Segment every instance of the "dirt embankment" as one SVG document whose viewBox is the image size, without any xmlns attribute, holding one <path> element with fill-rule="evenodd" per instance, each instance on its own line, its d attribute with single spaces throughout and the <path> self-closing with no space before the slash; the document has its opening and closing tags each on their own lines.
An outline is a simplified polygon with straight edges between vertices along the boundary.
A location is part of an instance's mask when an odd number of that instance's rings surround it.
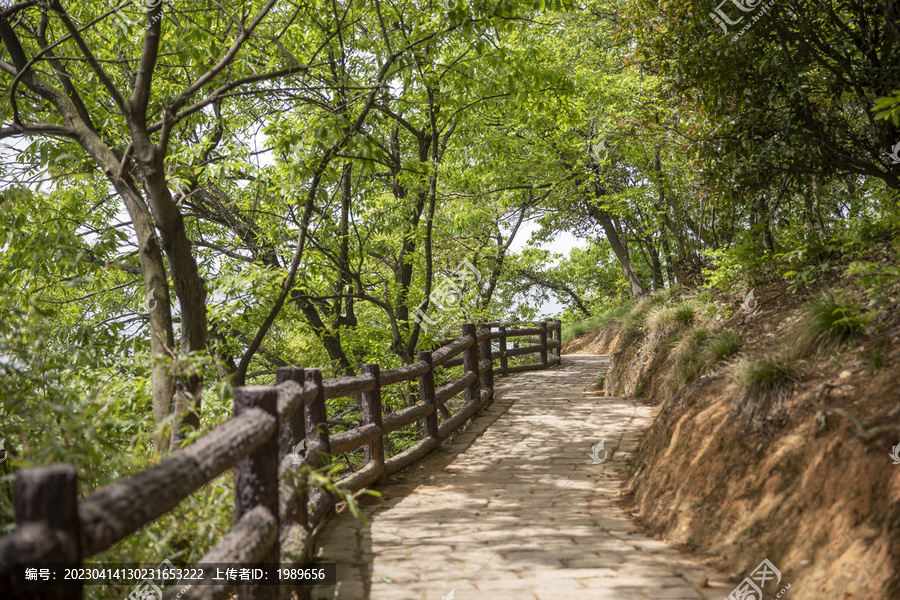
<svg viewBox="0 0 900 600">
<path fill-rule="evenodd" d="M 900 467 L 889 455 L 900 436 L 900 312 L 897 304 L 846 340 L 821 346 L 816 352 L 798 361 L 787 377 L 781 378 L 775 399 L 754 424 L 740 422 L 742 403 L 757 401 L 743 389 L 738 371 L 749 363 L 799 345 L 797 323 L 804 314 L 804 299 L 790 294 L 781 285 L 758 291 L 759 310 L 745 316 L 739 308 L 724 319 L 699 318 L 692 326 L 636 326 L 633 319 L 571 341 L 563 353 L 600 353 L 614 356 L 604 383 L 605 394 L 642 397 L 660 409 L 642 444 L 631 485 L 634 509 L 647 530 L 709 557 L 710 566 L 723 572 L 736 586 L 766 557 L 791 585 L 786 598 L 900 600 Z M 691 349 L 683 342 L 698 325 L 717 335 L 740 335 L 740 349 L 725 359 L 707 362 L 691 377 Z M 767 586 L 764 597 L 776 594 Z"/>
</svg>

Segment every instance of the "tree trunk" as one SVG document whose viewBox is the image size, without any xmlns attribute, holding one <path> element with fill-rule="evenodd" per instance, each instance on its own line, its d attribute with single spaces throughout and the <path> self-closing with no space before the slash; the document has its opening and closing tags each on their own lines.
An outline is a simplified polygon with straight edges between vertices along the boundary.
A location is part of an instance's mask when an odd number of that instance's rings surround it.
<svg viewBox="0 0 900 600">
<path fill-rule="evenodd" d="M 674 262 L 669 243 L 664 232 L 661 234 L 661 243 L 666 263 L 665 265 L 666 275 L 670 288 L 674 288 L 676 284 L 673 267 Z"/>
<path fill-rule="evenodd" d="M 589 214 L 601 225 L 613 251 L 622 268 L 634 299 L 639 299 L 645 294 L 639 278 L 634 268 L 627 249 L 623 243 L 616 229 L 608 212 L 588 202 L 587 206 Z"/>
<path fill-rule="evenodd" d="M 155 425 L 161 424 L 170 414 L 175 386 L 175 379 L 171 361 L 175 347 L 169 290 L 163 258 L 150 213 L 138 191 L 122 182 L 119 192 L 124 201 L 132 222 L 137 238 L 145 288 L 150 334 L 150 348 L 153 359 L 151 374 L 151 388 L 153 420 Z M 169 439 L 160 431 L 154 438 L 154 446 L 157 454 L 165 453 L 169 447 Z"/>
<path fill-rule="evenodd" d="M 664 286 L 659 253 L 656 247 L 652 244 L 652 240 L 649 240 L 649 251 L 651 262 L 652 278 L 654 290 L 661 290 Z"/>
<path fill-rule="evenodd" d="M 163 249 L 167 256 L 176 294 L 181 310 L 181 342 L 178 355 L 179 361 L 186 359 L 192 354 L 205 351 L 207 334 L 206 293 L 184 224 L 184 220 L 168 189 L 161 153 L 153 146 L 150 150 L 136 150 L 136 156 L 143 172 L 156 227 L 160 234 Z M 175 425 L 172 431 L 171 441 L 175 446 L 182 440 L 182 425 L 198 428 L 202 389 L 202 377 L 190 365 L 185 369 L 176 364 L 175 394 L 173 400 L 173 411 L 175 415 Z"/>
</svg>

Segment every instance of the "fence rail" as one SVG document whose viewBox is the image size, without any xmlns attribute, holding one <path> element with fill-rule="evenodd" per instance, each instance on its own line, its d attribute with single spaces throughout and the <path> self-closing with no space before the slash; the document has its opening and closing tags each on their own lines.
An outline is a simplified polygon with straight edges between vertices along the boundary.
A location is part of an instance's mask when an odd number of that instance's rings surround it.
<svg viewBox="0 0 900 600">
<path fill-rule="evenodd" d="M 234 416 L 189 446 L 170 455 L 156 465 L 99 489 L 77 501 L 77 474 L 72 466 L 56 465 L 18 470 L 13 497 L 17 528 L 0 539 L 0 598 L 82 599 L 81 586 L 19 586 L 12 580 L 15 563 L 78 563 L 105 550 L 171 510 L 206 483 L 232 468 L 234 477 L 234 526 L 198 563 L 304 563 L 311 555 L 315 533 L 337 501 L 337 496 L 308 486 L 306 466 L 317 468 L 329 464 L 333 456 L 363 449 L 365 465 L 335 483 L 344 493 L 355 493 L 425 457 L 480 412 L 493 399 L 494 375 L 548 368 L 560 361 L 561 322 L 501 322 L 463 326 L 462 335 L 432 351 L 419 351 L 417 362 L 382 372 L 377 364 L 363 364 L 360 375 L 323 380 L 320 369 L 278 368 L 274 386 L 247 386 L 234 389 Z M 327 423 L 326 400 L 356 395 L 361 398 L 362 425 L 331 435 Z M 382 392 L 387 385 L 416 380 L 420 397 L 414 405 L 383 415 Z M 385 459 L 384 435 L 422 420 L 423 439 L 400 453 Z M 240 585 L 237 592 L 240 600 L 269 600 L 292 591 L 284 587 Z M 179 598 L 226 598 L 236 587 L 224 585 L 195 585 Z M 464 391 L 465 402 L 457 412 L 439 424 L 439 408 Z M 436 388 L 435 369 L 463 366 L 463 374 Z M 534 364 L 509 366 L 508 358 L 532 354 L 539 358 Z M 538 344 L 508 349 L 508 340 L 536 336 Z M 306 455 L 298 464 L 292 450 L 305 441 Z M 162 598 L 172 600 L 183 584 L 170 587 Z"/>
</svg>

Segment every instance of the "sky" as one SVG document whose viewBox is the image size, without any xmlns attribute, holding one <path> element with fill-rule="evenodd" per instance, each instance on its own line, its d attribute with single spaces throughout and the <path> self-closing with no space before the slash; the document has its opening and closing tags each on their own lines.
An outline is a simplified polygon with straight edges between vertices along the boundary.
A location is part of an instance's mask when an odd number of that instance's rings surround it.
<svg viewBox="0 0 900 600">
<path fill-rule="evenodd" d="M 589 244 L 587 239 L 577 237 L 568 232 L 564 231 L 557 234 L 552 242 L 539 244 L 539 248 L 549 250 L 567 256 L 573 247 L 584 248 Z M 533 233 L 539 229 L 539 225 L 533 221 L 523 222 L 517 235 L 510 247 L 511 251 L 517 253 L 524 249 Z M 552 295 L 550 300 L 539 307 L 539 317 L 549 317 L 555 315 L 564 308 Z"/>
</svg>

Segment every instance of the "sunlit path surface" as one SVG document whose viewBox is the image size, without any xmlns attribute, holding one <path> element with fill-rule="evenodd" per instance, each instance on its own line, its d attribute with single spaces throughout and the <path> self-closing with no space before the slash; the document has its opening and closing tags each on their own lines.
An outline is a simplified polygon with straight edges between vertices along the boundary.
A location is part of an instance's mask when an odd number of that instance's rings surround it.
<svg viewBox="0 0 900 600">
<path fill-rule="evenodd" d="M 697 589 L 699 564 L 660 542 L 638 534 L 618 502 L 624 479 L 625 459 L 637 448 L 651 409 L 629 399 L 598 397 L 591 389 L 606 367 L 608 356 L 568 355 L 557 368 L 497 379 L 495 402 L 454 443 L 380 488 L 385 497 L 365 504 L 364 512 L 372 527 L 366 528 L 346 513 L 331 520 L 319 540 L 318 560 L 337 563 L 338 586 L 313 588 L 313 598 L 367 599 L 497 600 L 723 598 L 731 588 Z M 598 448 L 591 458 L 592 447 L 603 441 L 603 449 Z"/>
</svg>

